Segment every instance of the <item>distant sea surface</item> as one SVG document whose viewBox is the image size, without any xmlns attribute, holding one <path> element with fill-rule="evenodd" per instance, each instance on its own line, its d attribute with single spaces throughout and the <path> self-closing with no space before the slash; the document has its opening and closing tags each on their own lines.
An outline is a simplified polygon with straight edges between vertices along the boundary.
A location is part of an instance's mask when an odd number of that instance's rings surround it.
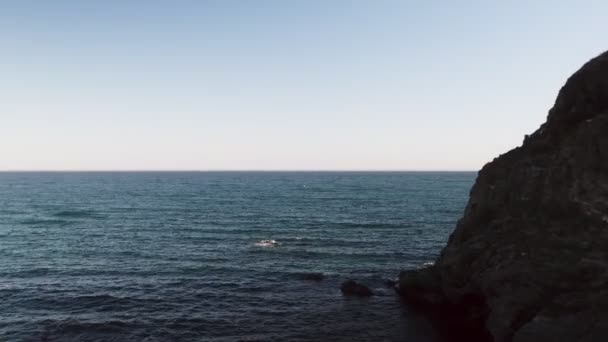
<svg viewBox="0 0 608 342">
<path fill-rule="evenodd" d="M 438 341 L 432 326 L 402 305 L 384 281 L 395 278 L 401 270 L 419 267 L 434 260 L 461 215 L 476 173 L 404 172 L 186 172 L 58 173 L 0 173 L 0 341 Z M 366 299 L 342 297 L 339 283 L 352 278 L 369 286 L 377 295 Z M 307 274 L 320 272 L 326 276 L 322 281 L 305 280 Z M 260 240 L 276 240 L 277 244 L 260 244 Z"/>
</svg>

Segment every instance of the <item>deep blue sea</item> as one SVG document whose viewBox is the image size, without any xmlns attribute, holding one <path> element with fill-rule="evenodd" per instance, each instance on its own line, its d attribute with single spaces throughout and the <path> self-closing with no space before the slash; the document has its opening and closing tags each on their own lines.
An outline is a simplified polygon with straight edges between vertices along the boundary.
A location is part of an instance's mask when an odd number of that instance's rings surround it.
<svg viewBox="0 0 608 342">
<path fill-rule="evenodd" d="M 386 287 L 385 280 L 395 278 L 401 270 L 419 267 L 435 259 L 464 209 L 476 173 L 366 172 L 189 172 L 57 173 L 0 173 L 0 341 L 400 341 L 423 342 L 440 340 L 428 322 L 402 305 L 392 289 Z M 369 298 L 343 298 L 339 289 L 341 282 L 350 278 L 368 285 L 377 294 Z M 307 273 L 322 272 L 326 277 L 320 282 L 305 280 Z M 262 246 L 259 241 L 273 239 L 278 244 Z"/>
</svg>

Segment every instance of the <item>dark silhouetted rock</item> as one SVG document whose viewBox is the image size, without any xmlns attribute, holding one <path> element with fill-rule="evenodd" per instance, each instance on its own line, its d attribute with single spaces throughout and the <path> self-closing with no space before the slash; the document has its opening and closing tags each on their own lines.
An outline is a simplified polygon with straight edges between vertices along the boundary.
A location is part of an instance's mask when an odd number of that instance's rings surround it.
<svg viewBox="0 0 608 342">
<path fill-rule="evenodd" d="M 367 287 L 352 280 L 349 280 L 342 283 L 341 288 L 342 294 L 348 296 L 354 296 L 367 297 L 373 295 L 372 291 Z"/>
<path fill-rule="evenodd" d="M 390 279 L 389 279 L 384 282 L 384 283 L 386 287 L 393 289 L 395 289 L 396 285 L 397 285 L 397 281 Z"/>
<path fill-rule="evenodd" d="M 522 146 L 505 153 L 483 167 L 479 173 L 463 216 L 434 265 L 423 270 L 401 272 L 398 289 L 406 301 L 445 312 L 453 319 L 464 319 L 469 330 L 496 342 L 554 342 L 565 341 L 596 342 L 608 341 L 608 52 L 590 61 L 568 79 L 559 94 L 546 122 L 534 133 L 526 137 Z"/>
<path fill-rule="evenodd" d="M 443 304 L 444 298 L 441 291 L 440 284 L 440 280 L 438 275 L 433 268 L 426 268 L 428 269 L 404 271 L 400 274 L 398 287 L 400 292 L 406 300 L 413 304 L 428 304 L 439 305 Z M 402 289 L 407 289 L 407 291 L 403 291 Z"/>
</svg>

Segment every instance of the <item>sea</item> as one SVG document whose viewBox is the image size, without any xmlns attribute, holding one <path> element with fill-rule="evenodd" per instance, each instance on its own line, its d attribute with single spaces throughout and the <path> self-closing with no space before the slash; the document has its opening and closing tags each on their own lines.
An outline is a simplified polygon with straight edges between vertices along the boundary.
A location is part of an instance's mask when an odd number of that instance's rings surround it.
<svg viewBox="0 0 608 342">
<path fill-rule="evenodd" d="M 419 342 L 444 341 L 431 322 L 401 302 L 386 280 L 395 279 L 401 270 L 414 269 L 434 261 L 462 213 L 477 173 L 469 172 L 1 172 L 0 177 L 0 341 L 151 341 L 402 341 Z M 368 286 L 375 294 L 370 298 L 343 297 L 339 285 L 349 278 Z"/>
</svg>

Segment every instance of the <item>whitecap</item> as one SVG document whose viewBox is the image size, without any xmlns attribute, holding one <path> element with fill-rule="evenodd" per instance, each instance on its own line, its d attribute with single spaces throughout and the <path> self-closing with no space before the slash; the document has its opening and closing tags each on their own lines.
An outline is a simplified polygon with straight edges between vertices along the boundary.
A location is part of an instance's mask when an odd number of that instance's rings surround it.
<svg viewBox="0 0 608 342">
<path fill-rule="evenodd" d="M 281 244 L 277 241 L 272 239 L 273 240 L 261 240 L 255 243 L 256 246 L 263 247 L 274 247 L 279 245 Z"/>
</svg>

